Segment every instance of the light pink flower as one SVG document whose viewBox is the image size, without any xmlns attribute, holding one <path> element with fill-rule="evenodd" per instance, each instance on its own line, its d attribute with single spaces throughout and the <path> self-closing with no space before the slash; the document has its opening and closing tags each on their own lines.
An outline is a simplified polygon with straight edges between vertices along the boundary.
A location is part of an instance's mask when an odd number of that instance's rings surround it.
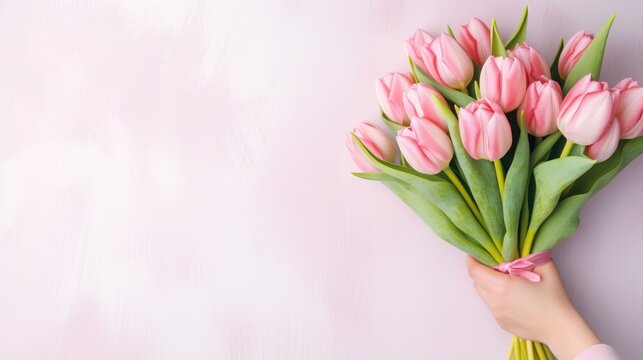
<svg viewBox="0 0 643 360">
<path fill-rule="evenodd" d="M 453 147 L 448 134 L 435 124 L 425 119 L 413 117 L 411 121 L 411 125 L 407 128 L 399 130 L 397 140 L 401 153 L 406 161 L 418 172 L 429 174 L 436 174 L 448 167 L 453 155 Z"/>
<path fill-rule="evenodd" d="M 508 55 L 517 59 L 522 63 L 526 71 L 528 83 L 531 83 L 541 76 L 543 76 L 549 79 L 551 76 L 548 64 L 536 50 L 525 43 L 517 45 L 513 50 L 508 51 Z"/>
<path fill-rule="evenodd" d="M 455 38 L 466 51 L 469 56 L 477 66 L 481 66 L 490 55 L 491 51 L 490 30 L 484 22 L 477 18 L 473 18 L 466 24 L 459 25 L 455 34 Z"/>
<path fill-rule="evenodd" d="M 517 108 L 523 100 L 526 91 L 527 83 L 525 68 L 520 61 L 512 57 L 489 57 L 484 64 L 481 70 L 480 79 L 480 92 L 482 97 L 485 97 L 497 103 L 505 113 Z"/>
<path fill-rule="evenodd" d="M 413 36 L 405 41 L 405 48 L 408 55 L 410 56 L 413 63 L 420 67 L 421 70 L 427 73 L 426 65 L 424 65 L 420 51 L 425 45 L 433 40 L 433 36 L 429 33 L 421 29 L 417 29 Z"/>
<path fill-rule="evenodd" d="M 370 152 L 378 158 L 388 162 L 395 162 L 397 154 L 397 149 L 394 141 L 385 131 L 374 125 L 367 122 L 363 122 L 358 124 L 352 133 L 356 135 Z M 346 140 L 346 145 L 355 164 L 364 172 L 379 172 L 377 168 L 366 155 L 359 146 L 353 137 L 349 134 Z"/>
<path fill-rule="evenodd" d="M 425 84 L 419 83 L 413 85 L 406 93 L 403 99 L 406 112 L 410 118 L 417 117 L 427 119 L 440 127 L 443 131 L 448 131 L 448 127 L 437 102 L 437 101 L 441 101 L 444 105 L 446 102 L 441 94 L 434 88 Z"/>
<path fill-rule="evenodd" d="M 423 62 L 429 76 L 440 84 L 456 89 L 465 89 L 473 77 L 473 64 L 466 52 L 458 43 L 455 39 L 448 35 L 443 33 L 439 37 L 435 38 L 421 49 L 421 54 Z"/>
<path fill-rule="evenodd" d="M 620 122 L 621 138 L 626 139 L 631 139 L 643 135 L 643 88 L 635 81 L 628 77 L 616 84 L 614 88 L 620 90 L 620 96 L 615 113 L 615 118 Z"/>
<path fill-rule="evenodd" d="M 485 159 L 493 161 L 502 158 L 510 148 L 512 143 L 512 134 L 511 127 L 505 114 L 498 104 L 488 99 L 484 98 L 468 104 L 468 105 L 460 110 L 458 115 L 459 121 L 459 127 L 463 144 L 466 150 L 473 159 Z"/>
<path fill-rule="evenodd" d="M 613 120 L 609 128 L 597 142 L 586 147 L 585 151 L 587 156 L 599 162 L 609 159 L 616 150 L 618 146 L 620 138 L 620 126 L 618 121 Z"/>
<path fill-rule="evenodd" d="M 404 109 L 403 98 L 404 93 L 409 90 L 413 82 L 408 75 L 400 73 L 389 73 L 376 81 L 376 93 L 379 104 L 383 112 L 387 115 L 390 120 L 402 125 L 408 125 L 409 119 Z"/>
<path fill-rule="evenodd" d="M 588 34 L 583 31 L 579 31 L 570 39 L 564 47 L 559 57 L 558 68 L 559 73 L 563 79 L 566 79 L 574 66 L 578 61 L 594 38 L 594 34 Z"/>
<path fill-rule="evenodd" d="M 608 129 L 611 124 L 619 97 L 619 90 L 615 89 L 610 90 L 609 85 L 604 82 L 592 81 L 590 73 L 579 80 L 570 90 L 561 105 L 561 109 L 558 116 L 557 123 L 559 129 L 566 138 L 577 144 L 584 145 L 590 145 L 598 141 L 601 137 Z"/>
<path fill-rule="evenodd" d="M 518 113 L 524 112 L 524 118 L 527 131 L 532 135 L 541 137 L 551 134 L 557 130 L 557 119 L 562 101 L 562 91 L 560 86 L 556 81 L 548 79 L 544 77 L 540 77 L 528 86 L 523 102 L 518 109 Z"/>
</svg>

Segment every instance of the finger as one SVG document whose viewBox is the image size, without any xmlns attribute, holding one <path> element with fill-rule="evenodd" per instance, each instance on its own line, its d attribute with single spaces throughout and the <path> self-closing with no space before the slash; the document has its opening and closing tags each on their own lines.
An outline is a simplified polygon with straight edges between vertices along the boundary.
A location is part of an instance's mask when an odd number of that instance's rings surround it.
<svg viewBox="0 0 643 360">
<path fill-rule="evenodd" d="M 486 301 L 490 296 L 491 295 L 489 291 L 482 286 L 481 284 L 477 283 L 474 282 L 474 287 L 476 291 L 482 299 Z"/>
<path fill-rule="evenodd" d="M 506 281 L 508 281 L 509 276 L 505 274 L 499 272 L 487 266 L 480 263 L 472 257 L 468 255 L 466 262 L 468 268 L 468 272 L 471 278 L 477 283 L 486 288 L 493 287 L 500 285 Z"/>
</svg>

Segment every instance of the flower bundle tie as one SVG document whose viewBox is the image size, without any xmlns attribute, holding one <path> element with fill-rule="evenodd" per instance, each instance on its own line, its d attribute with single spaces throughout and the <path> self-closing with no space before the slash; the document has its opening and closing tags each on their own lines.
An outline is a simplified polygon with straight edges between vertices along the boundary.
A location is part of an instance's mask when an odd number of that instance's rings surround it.
<svg viewBox="0 0 643 360">
<path fill-rule="evenodd" d="M 551 260 L 551 256 L 549 251 L 542 251 L 508 262 L 503 262 L 493 268 L 503 273 L 521 277 L 533 282 L 541 282 L 541 276 L 533 271 L 536 266 L 544 264 Z"/>
</svg>

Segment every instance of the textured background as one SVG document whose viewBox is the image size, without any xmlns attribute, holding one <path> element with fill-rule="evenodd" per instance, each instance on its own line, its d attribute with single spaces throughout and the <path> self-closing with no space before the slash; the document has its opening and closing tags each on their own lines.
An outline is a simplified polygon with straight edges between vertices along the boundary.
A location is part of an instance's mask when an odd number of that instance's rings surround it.
<svg viewBox="0 0 643 360">
<path fill-rule="evenodd" d="M 442 242 L 384 187 L 353 178 L 343 142 L 346 132 L 359 120 L 377 118 L 373 79 L 388 71 L 406 69 L 402 43 L 419 25 L 434 33 L 475 15 L 489 22 L 495 15 L 505 37 L 517 22 L 523 4 L 511 1 L 328 1 L 258 0 L 234 1 L 69 0 L 65 1 L 0 1 L 0 359 L 330 359 L 497 359 L 505 356 L 510 336 L 499 329 L 473 290 L 464 268 L 464 255 Z M 638 159 L 586 207 L 580 231 L 554 252 L 574 300 L 603 339 L 617 348 L 625 359 L 643 358 L 643 289 L 640 269 L 643 159 Z M 643 46 L 640 1 L 549 1 L 532 1 L 528 40 L 550 60 L 558 39 L 584 28 L 595 31 L 612 11 L 618 14 L 605 60 L 604 79 L 613 83 L 628 75 L 643 81 Z"/>
</svg>

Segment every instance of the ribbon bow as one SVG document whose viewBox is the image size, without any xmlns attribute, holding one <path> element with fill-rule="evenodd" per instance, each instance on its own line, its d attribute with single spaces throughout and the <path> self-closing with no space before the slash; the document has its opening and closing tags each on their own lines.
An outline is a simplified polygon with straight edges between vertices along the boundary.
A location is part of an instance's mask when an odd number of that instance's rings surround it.
<svg viewBox="0 0 643 360">
<path fill-rule="evenodd" d="M 549 251 L 544 251 L 529 255 L 529 256 L 517 259 L 510 262 L 504 262 L 493 268 L 500 272 L 521 277 L 533 282 L 540 282 L 541 278 L 540 275 L 532 271 L 536 266 L 548 262 L 551 258 Z"/>
</svg>

